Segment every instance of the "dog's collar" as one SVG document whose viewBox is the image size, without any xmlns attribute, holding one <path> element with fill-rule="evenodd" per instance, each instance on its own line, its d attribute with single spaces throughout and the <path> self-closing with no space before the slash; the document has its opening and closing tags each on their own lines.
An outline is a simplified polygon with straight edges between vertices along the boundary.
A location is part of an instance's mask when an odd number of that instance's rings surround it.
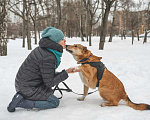
<svg viewBox="0 0 150 120">
<path fill-rule="evenodd" d="M 83 62 L 89 59 L 91 57 L 90 54 L 88 58 L 85 58 L 79 61 L 79 62 Z"/>
</svg>

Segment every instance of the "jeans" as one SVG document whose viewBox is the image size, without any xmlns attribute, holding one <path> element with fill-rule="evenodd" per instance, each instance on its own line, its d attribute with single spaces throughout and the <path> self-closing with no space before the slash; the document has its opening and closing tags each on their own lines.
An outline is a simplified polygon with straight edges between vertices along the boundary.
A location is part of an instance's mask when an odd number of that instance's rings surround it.
<svg viewBox="0 0 150 120">
<path fill-rule="evenodd" d="M 53 95 L 49 95 L 51 96 L 46 100 L 48 101 L 34 101 L 35 105 L 34 103 L 34 108 L 46 109 L 50 109 L 58 107 L 60 102 L 58 98 L 52 94 Z"/>
</svg>

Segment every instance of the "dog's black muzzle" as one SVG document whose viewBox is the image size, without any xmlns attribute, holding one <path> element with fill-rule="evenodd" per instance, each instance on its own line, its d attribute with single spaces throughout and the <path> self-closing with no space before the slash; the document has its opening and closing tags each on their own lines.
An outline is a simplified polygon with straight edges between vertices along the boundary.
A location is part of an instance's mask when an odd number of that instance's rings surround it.
<svg viewBox="0 0 150 120">
<path fill-rule="evenodd" d="M 68 47 L 70 45 L 66 45 L 66 51 L 70 52 L 71 53 L 74 51 L 69 50 Z"/>
<path fill-rule="evenodd" d="M 69 45 L 64 46 L 66 47 L 66 50 Z"/>
</svg>

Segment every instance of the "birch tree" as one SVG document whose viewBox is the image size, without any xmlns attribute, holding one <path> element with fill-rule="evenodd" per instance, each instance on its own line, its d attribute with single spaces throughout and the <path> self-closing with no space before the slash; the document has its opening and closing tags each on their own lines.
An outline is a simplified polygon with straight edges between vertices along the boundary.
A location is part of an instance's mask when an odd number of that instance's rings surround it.
<svg viewBox="0 0 150 120">
<path fill-rule="evenodd" d="M 6 37 L 7 33 L 7 4 L 6 0 L 1 0 L 0 5 L 0 56 L 7 56 L 7 35 Z"/>
</svg>

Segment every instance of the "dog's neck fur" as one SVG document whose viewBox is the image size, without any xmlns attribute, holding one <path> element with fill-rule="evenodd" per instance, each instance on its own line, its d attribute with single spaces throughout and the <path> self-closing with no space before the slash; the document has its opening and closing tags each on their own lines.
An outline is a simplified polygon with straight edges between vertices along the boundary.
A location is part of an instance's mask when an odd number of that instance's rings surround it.
<svg viewBox="0 0 150 120">
<path fill-rule="evenodd" d="M 99 62 L 102 59 L 102 57 L 98 57 L 94 55 L 91 53 L 85 56 L 83 54 L 82 56 L 74 56 L 75 60 L 78 61 L 77 64 L 85 63 L 85 62 Z M 89 57 L 90 58 L 84 61 L 80 62 L 81 60 Z M 89 56 L 90 56 L 90 57 Z"/>
</svg>

